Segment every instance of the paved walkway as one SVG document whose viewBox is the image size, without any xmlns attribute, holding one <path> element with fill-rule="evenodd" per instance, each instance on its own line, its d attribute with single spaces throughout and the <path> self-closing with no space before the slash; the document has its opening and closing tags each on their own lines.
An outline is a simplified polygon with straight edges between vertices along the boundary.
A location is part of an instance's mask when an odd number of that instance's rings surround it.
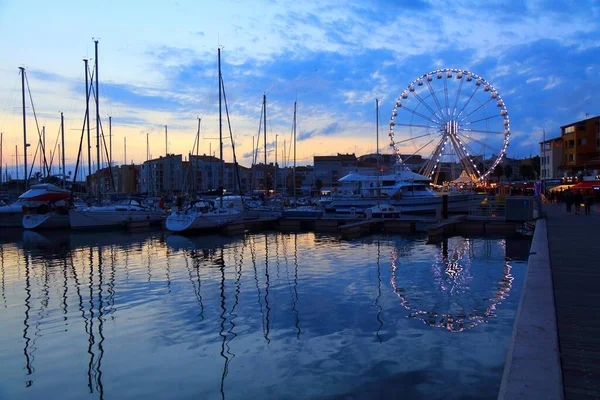
<svg viewBox="0 0 600 400">
<path fill-rule="evenodd" d="M 564 205 L 543 204 L 543 209 L 547 214 L 547 232 L 555 300 L 561 363 L 565 395 L 565 399 L 600 399 L 600 213 L 597 205 L 592 206 L 592 215 L 584 215 L 583 206 L 579 215 L 567 215 Z"/>
</svg>

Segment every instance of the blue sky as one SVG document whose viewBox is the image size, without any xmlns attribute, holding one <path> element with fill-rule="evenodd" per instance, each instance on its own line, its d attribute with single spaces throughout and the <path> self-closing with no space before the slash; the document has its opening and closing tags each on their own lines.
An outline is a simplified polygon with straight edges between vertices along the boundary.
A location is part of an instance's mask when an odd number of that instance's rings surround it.
<svg viewBox="0 0 600 400">
<path fill-rule="evenodd" d="M 22 146 L 22 139 L 19 66 L 26 66 L 38 120 L 45 125 L 53 143 L 58 132 L 60 110 L 66 114 L 68 163 L 75 162 L 85 105 L 82 58 L 94 58 L 93 36 L 100 39 L 100 113 L 106 130 L 109 114 L 113 119 L 113 158 L 120 164 L 123 160 L 123 137 L 127 136 L 127 161 L 142 162 L 146 157 L 146 133 L 150 134 L 150 153 L 155 157 L 165 153 L 164 125 L 169 125 L 169 152 L 188 154 L 194 140 L 198 117 L 202 117 L 201 153 L 217 152 L 218 120 L 217 47 L 222 47 L 222 69 L 234 137 L 242 165 L 251 165 L 252 138 L 258 134 L 262 95 L 267 92 L 269 161 L 274 161 L 274 146 L 277 134 L 279 162 L 284 139 L 289 146 L 294 100 L 298 100 L 298 163 L 311 164 L 313 155 L 355 152 L 361 154 L 375 151 L 375 98 L 380 100 L 380 150 L 388 153 L 387 126 L 396 97 L 418 76 L 443 67 L 471 70 L 493 84 L 504 100 L 511 120 L 511 142 L 507 155 L 519 158 L 535 154 L 544 129 L 547 137 L 559 136 L 559 126 L 600 114 L 600 62 L 600 5 L 595 1 L 509 1 L 467 2 L 393 1 L 364 2 L 222 1 L 218 2 L 177 0 L 151 3 L 104 1 L 94 10 L 93 5 L 69 0 L 56 3 L 0 1 L 0 54 L 0 131 L 4 132 L 4 163 L 14 164 L 14 145 Z M 35 143 L 34 119 L 28 118 L 30 143 Z M 231 160 L 230 144 L 225 150 L 225 159 Z"/>
</svg>

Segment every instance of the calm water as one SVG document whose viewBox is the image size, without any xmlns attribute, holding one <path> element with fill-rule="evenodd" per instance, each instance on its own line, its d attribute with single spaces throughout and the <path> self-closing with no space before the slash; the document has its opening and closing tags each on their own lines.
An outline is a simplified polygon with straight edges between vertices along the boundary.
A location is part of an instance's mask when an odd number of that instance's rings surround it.
<svg viewBox="0 0 600 400">
<path fill-rule="evenodd" d="M 377 236 L 346 242 L 310 233 L 286 234 L 279 233 L 253 234 L 235 238 L 211 236 L 186 237 L 156 233 L 71 234 L 20 232 L 0 243 L 0 398 L 12 399 L 153 398 L 235 399 L 354 398 L 496 398 L 524 276 L 525 263 L 517 258 L 527 256 L 528 242 L 494 239 L 452 238 L 440 244 L 427 244 L 425 237 Z"/>
</svg>

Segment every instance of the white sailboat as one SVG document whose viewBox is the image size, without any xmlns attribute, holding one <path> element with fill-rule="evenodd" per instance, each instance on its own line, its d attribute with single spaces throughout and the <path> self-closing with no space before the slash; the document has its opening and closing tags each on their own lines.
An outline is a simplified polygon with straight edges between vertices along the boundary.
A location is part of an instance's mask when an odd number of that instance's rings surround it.
<svg viewBox="0 0 600 400">
<path fill-rule="evenodd" d="M 323 216 L 324 212 L 321 208 L 305 205 L 298 205 L 298 202 L 296 198 L 296 141 L 297 115 L 297 103 L 294 101 L 293 128 L 293 145 L 294 153 L 293 176 L 292 180 L 293 190 L 293 207 L 283 211 L 282 216 L 284 218 L 319 218 Z"/>
<path fill-rule="evenodd" d="M 171 231 L 178 232 L 200 230 L 208 230 L 217 229 L 227 224 L 242 221 L 243 215 L 238 209 L 232 208 L 223 208 L 218 206 L 214 200 L 200 200 L 191 203 L 187 208 L 181 211 L 174 211 L 166 218 L 166 228 Z"/>
<path fill-rule="evenodd" d="M 72 229 L 122 228 L 142 224 L 158 224 L 166 217 L 166 213 L 158 209 L 153 209 L 144 205 L 136 199 L 123 199 L 115 204 L 100 206 L 94 206 L 70 210 L 68 215 L 70 224 Z"/>
<path fill-rule="evenodd" d="M 217 202 L 212 200 L 201 200 L 192 202 L 188 207 L 183 210 L 174 211 L 167 217 L 165 225 L 168 230 L 178 232 L 201 230 L 212 230 L 217 229 L 227 224 L 243 220 L 243 212 L 239 209 L 232 206 L 226 208 L 222 207 L 223 201 L 223 195 L 218 200 L 221 204 L 217 206 Z M 221 171 L 219 175 L 221 189 L 223 186 L 223 157 L 222 124 L 221 105 L 223 84 L 220 65 L 220 49 L 218 49 L 218 65 L 219 87 L 219 133 L 220 149 Z"/>
</svg>

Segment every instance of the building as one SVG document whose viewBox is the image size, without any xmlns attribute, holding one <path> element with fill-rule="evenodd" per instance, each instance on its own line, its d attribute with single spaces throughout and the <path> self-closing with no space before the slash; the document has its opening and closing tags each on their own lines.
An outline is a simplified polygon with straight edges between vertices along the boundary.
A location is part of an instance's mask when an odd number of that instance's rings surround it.
<svg viewBox="0 0 600 400">
<path fill-rule="evenodd" d="M 168 154 L 168 155 L 147 161 L 142 164 L 139 189 L 141 193 L 152 195 L 170 194 L 177 193 L 182 191 L 184 182 L 183 177 L 183 172 L 182 155 Z"/>
<path fill-rule="evenodd" d="M 224 187 L 227 193 L 247 193 L 251 191 L 251 169 L 237 164 L 237 169 L 235 163 L 225 163 L 224 168 Z M 238 175 L 239 177 L 239 183 L 238 180 Z"/>
<path fill-rule="evenodd" d="M 580 175 L 597 175 L 600 168 L 600 116 L 595 117 L 572 123 L 561 127 L 561 134 L 563 149 L 563 153 L 561 169 L 569 176 Z"/>
<path fill-rule="evenodd" d="M 540 143 L 540 177 L 542 180 L 555 179 L 562 177 L 563 172 L 559 170 L 563 162 L 563 137 L 558 137 L 556 138 L 552 138 Z"/>
<path fill-rule="evenodd" d="M 319 180 L 323 189 L 331 189 L 338 186 L 338 180 L 351 172 L 356 171 L 358 159 L 354 154 L 343 154 L 339 153 L 334 156 L 314 156 L 313 162 L 314 164 L 314 181 Z"/>
<path fill-rule="evenodd" d="M 183 172 L 186 177 L 182 190 L 196 193 L 197 192 L 208 192 L 216 190 L 220 187 L 219 182 L 220 178 L 219 174 L 223 163 L 219 158 L 205 154 L 196 156 L 189 154 L 189 161 L 184 162 L 182 166 Z"/>
</svg>

